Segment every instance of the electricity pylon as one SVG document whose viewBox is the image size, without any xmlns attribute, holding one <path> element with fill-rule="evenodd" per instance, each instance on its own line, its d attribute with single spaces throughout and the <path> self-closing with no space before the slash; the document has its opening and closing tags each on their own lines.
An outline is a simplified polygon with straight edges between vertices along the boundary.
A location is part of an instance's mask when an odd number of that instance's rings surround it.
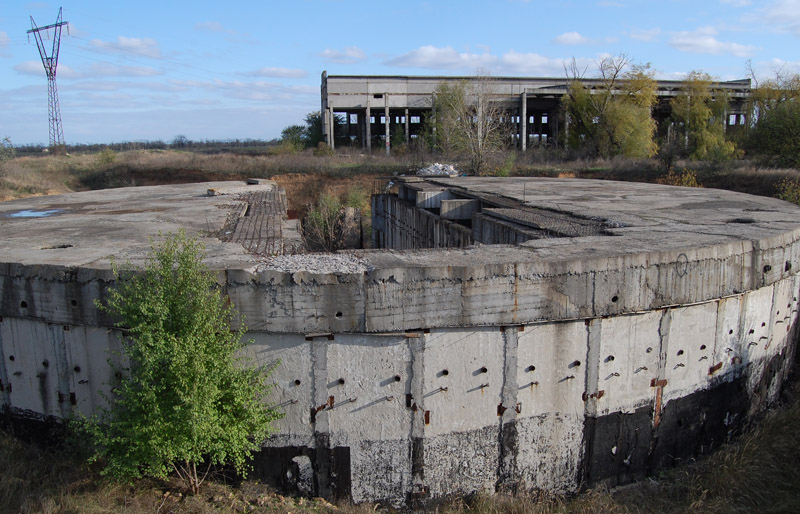
<svg viewBox="0 0 800 514">
<path fill-rule="evenodd" d="M 34 34 L 40 55 L 48 80 L 49 143 L 53 151 L 57 152 L 65 149 L 65 147 L 56 82 L 56 75 L 61 35 L 61 28 L 69 22 L 62 22 L 62 9 L 60 7 L 56 23 L 42 27 L 37 27 L 31 15 L 31 23 L 32 29 L 27 31 L 28 34 Z M 41 36 L 41 31 L 48 31 L 53 28 L 53 44 L 49 57 Z"/>
</svg>

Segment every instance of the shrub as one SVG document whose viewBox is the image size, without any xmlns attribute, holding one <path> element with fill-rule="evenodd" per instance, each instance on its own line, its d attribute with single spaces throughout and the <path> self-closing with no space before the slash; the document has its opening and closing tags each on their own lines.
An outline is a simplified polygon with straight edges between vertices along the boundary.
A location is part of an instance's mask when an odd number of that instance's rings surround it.
<svg viewBox="0 0 800 514">
<path fill-rule="evenodd" d="M 797 180 L 783 179 L 776 186 L 777 192 L 776 197 L 785 201 L 800 205 L 800 181 Z"/>
<path fill-rule="evenodd" d="M 165 478 L 173 471 L 196 493 L 213 465 L 230 464 L 242 475 L 246 475 L 246 460 L 269 433 L 269 423 L 280 415 L 264 402 L 268 387 L 265 369 L 249 366 L 235 355 L 243 346 L 244 326 L 234 333 L 229 326 L 236 312 L 216 286 L 214 275 L 203 264 L 202 245 L 181 231 L 153 244 L 143 269 L 121 271 L 114 265 L 117 283 L 109 292 L 106 302 L 97 306 L 118 318 L 117 326 L 124 330 L 122 360 L 128 363 L 127 367 L 118 367 L 121 377 L 105 410 L 84 425 L 98 446 L 94 459 L 106 464 L 103 473 L 123 481 L 144 476 Z"/>
<path fill-rule="evenodd" d="M 703 187 L 697 180 L 696 172 L 687 168 L 685 168 L 679 173 L 674 170 L 670 170 L 668 174 L 658 179 L 657 178 L 657 183 L 661 184 L 685 187 Z"/>
</svg>

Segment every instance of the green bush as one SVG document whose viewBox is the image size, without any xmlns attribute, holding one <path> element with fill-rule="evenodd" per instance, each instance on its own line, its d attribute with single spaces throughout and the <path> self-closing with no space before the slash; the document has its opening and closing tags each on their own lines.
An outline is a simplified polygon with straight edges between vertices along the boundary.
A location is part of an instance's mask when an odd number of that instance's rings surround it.
<svg viewBox="0 0 800 514">
<path fill-rule="evenodd" d="M 280 415 L 265 403 L 268 371 L 250 366 L 236 355 L 243 347 L 244 327 L 231 332 L 234 309 L 217 287 L 214 276 L 204 264 L 201 244 L 181 231 L 165 236 L 160 243 L 154 242 L 143 269 L 114 270 L 117 282 L 109 292 L 106 302 L 97 305 L 118 319 L 117 326 L 124 331 L 122 360 L 128 364 L 119 369 L 120 383 L 115 387 L 107 409 L 84 424 L 98 447 L 94 458 L 105 465 L 103 473 L 122 481 L 144 476 L 163 478 L 174 472 L 196 493 L 212 465 L 230 464 L 242 475 L 246 474 L 246 461 L 270 432 L 270 423 Z"/>
<path fill-rule="evenodd" d="M 776 197 L 785 201 L 800 205 L 800 181 L 797 180 L 783 179 L 776 186 L 777 192 Z"/>
</svg>

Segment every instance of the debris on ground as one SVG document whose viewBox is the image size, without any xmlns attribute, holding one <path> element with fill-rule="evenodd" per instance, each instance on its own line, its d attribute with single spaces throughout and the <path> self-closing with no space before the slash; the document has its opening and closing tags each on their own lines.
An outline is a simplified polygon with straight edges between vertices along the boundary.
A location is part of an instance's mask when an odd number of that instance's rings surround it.
<svg viewBox="0 0 800 514">
<path fill-rule="evenodd" d="M 423 176 L 448 176 L 452 177 L 459 175 L 458 169 L 457 171 L 454 166 L 450 164 L 445 164 L 435 163 L 427 167 L 421 169 L 416 172 L 416 175 Z"/>
<path fill-rule="evenodd" d="M 269 270 L 292 273 L 302 271 L 313 273 L 339 273 L 344 274 L 361 273 L 371 270 L 372 266 L 363 259 L 353 254 L 345 253 L 335 254 L 311 254 L 279 255 L 270 257 L 256 266 L 256 273 Z"/>
</svg>

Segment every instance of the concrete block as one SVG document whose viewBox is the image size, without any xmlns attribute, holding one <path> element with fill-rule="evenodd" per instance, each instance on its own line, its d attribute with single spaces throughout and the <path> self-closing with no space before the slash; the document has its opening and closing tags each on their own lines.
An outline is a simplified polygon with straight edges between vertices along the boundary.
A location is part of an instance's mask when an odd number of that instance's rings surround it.
<svg viewBox="0 0 800 514">
<path fill-rule="evenodd" d="M 476 200 L 453 199 L 455 200 L 442 200 L 440 215 L 443 219 L 454 220 L 468 220 L 472 218 L 472 216 L 480 210 L 480 202 Z"/>
</svg>

